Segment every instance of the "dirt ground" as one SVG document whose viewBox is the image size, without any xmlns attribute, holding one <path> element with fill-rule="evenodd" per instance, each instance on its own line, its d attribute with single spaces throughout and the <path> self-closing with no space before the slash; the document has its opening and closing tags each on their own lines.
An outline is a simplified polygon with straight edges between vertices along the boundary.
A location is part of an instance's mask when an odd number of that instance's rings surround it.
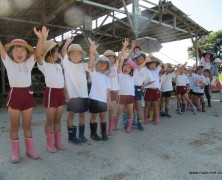
<svg viewBox="0 0 222 180">
<path fill-rule="evenodd" d="M 180 115 L 175 112 L 176 103 L 175 98 L 172 98 L 171 105 L 171 118 L 163 117 L 160 121 L 159 125 L 156 126 L 151 123 L 145 126 L 145 130 L 142 132 L 134 128 L 131 134 L 124 133 L 121 120 L 118 125 L 118 129 L 113 136 L 110 136 L 108 141 L 95 142 L 89 138 L 89 114 L 87 113 L 87 118 L 86 136 L 89 142 L 79 145 L 73 145 L 68 143 L 67 138 L 66 122 L 67 112 L 64 111 L 62 119 L 62 139 L 66 149 L 55 153 L 51 154 L 46 151 L 44 132 L 44 124 L 45 116 L 43 107 L 40 105 L 34 108 L 32 126 L 36 149 L 41 157 L 39 160 L 32 160 L 25 156 L 25 151 L 23 133 L 20 129 L 21 151 L 21 162 L 16 164 L 10 162 L 11 151 L 9 140 L 9 124 L 7 112 L 5 108 L 0 108 L 0 180 L 64 180 L 80 180 L 137 180 L 161 179 L 165 180 L 180 179 L 222 179 L 222 103 L 218 101 L 219 94 L 216 93 L 212 95 L 212 108 L 207 108 L 207 112 L 198 112 L 195 116 L 190 110 Z M 77 116 L 74 121 L 77 125 Z"/>
</svg>

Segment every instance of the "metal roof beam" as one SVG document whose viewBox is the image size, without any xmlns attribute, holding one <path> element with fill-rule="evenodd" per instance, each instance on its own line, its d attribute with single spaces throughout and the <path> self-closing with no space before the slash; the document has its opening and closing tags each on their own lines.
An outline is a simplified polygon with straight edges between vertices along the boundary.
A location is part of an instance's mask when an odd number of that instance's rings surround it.
<svg viewBox="0 0 222 180">
<path fill-rule="evenodd" d="M 109 9 L 111 11 L 115 11 L 126 15 L 126 12 L 122 10 L 112 7 L 98 3 L 87 0 L 81 0 L 83 3 L 94 6 L 106 9 Z M 190 33 L 186 30 L 182 29 L 176 27 L 176 29 L 174 26 L 163 23 L 160 24 L 160 22 L 155 20 L 151 20 L 150 19 L 143 16 L 138 16 L 142 19 L 146 21 L 150 20 L 150 22 L 156 24 L 157 24 L 173 29 L 177 30 L 181 32 Z M 129 15 L 134 16 L 136 15 L 134 14 L 129 12 Z M 192 35 L 195 35 L 195 33 L 192 33 Z"/>
</svg>

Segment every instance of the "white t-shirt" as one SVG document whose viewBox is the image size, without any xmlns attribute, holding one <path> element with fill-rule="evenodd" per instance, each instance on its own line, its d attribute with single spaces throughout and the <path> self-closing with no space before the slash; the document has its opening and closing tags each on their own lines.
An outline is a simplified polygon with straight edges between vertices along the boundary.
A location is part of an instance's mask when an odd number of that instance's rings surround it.
<svg viewBox="0 0 222 180">
<path fill-rule="evenodd" d="M 103 102 L 107 103 L 107 93 L 108 91 L 111 87 L 109 78 L 104 74 L 101 73 L 94 70 L 94 71 L 89 70 L 89 74 L 92 82 L 91 89 L 89 94 L 89 98 L 92 99 Z"/>
<path fill-rule="evenodd" d="M 70 99 L 71 98 L 77 98 L 79 97 L 84 98 L 88 98 L 88 91 L 86 75 L 86 71 L 88 71 L 88 63 L 78 63 L 76 64 L 70 61 L 68 58 L 67 54 L 66 53 L 64 57 L 62 60 L 62 64 L 64 69 L 65 79 L 65 85 Z"/>
<path fill-rule="evenodd" d="M 31 85 L 31 72 L 33 68 L 35 63 L 34 56 L 32 55 L 25 61 L 22 63 L 17 63 L 13 60 L 6 54 L 5 59 L 2 58 L 2 61 L 7 71 L 8 80 L 9 80 L 10 87 L 30 87 Z"/>
<path fill-rule="evenodd" d="M 43 65 L 41 65 L 37 63 L 37 65 L 39 69 L 43 74 L 45 78 L 45 82 L 47 87 L 50 88 L 64 88 L 64 78 L 61 65 L 56 63 L 55 64 L 51 63 L 47 63 L 44 59 L 42 64 Z"/>
<path fill-rule="evenodd" d="M 161 69 L 162 68 L 158 65 L 156 69 L 157 70 L 152 71 L 154 70 L 150 70 L 151 73 L 155 81 L 151 84 L 145 87 L 146 88 L 156 88 L 161 89 L 160 80 L 159 73 Z M 145 83 L 149 82 L 150 81 L 145 81 Z"/>
<path fill-rule="evenodd" d="M 206 85 L 210 85 L 210 78 L 209 77 L 205 77 L 206 81 Z"/>
<path fill-rule="evenodd" d="M 190 86 L 190 90 L 193 90 L 194 84 L 194 79 L 192 75 L 188 75 L 188 77 L 187 75 Z"/>
<path fill-rule="evenodd" d="M 145 81 L 150 82 L 154 81 L 154 79 L 150 71 L 149 69 L 148 71 L 148 69 L 144 67 L 139 71 L 138 70 L 138 66 L 134 71 L 134 84 L 135 86 L 139 86 L 143 85 L 143 84 Z"/>
<path fill-rule="evenodd" d="M 204 76 L 202 75 L 194 74 L 192 75 L 194 79 L 194 83 L 193 92 L 200 93 L 204 93 L 204 88 L 206 84 L 206 80 Z M 202 85 L 202 89 L 201 87 Z"/>
<path fill-rule="evenodd" d="M 186 75 L 184 74 L 179 74 L 178 76 L 177 74 L 176 85 L 177 86 L 185 86 L 190 83 L 189 82 L 189 81 Z"/>
<path fill-rule="evenodd" d="M 128 74 L 126 74 L 120 73 L 119 76 L 119 81 L 120 89 L 118 93 L 120 95 L 128 95 L 135 96 L 134 80 L 134 77 L 133 77 Z"/>
<path fill-rule="evenodd" d="M 163 92 L 172 91 L 173 89 L 172 80 L 175 75 L 175 73 L 173 72 L 171 73 L 167 73 L 169 74 L 164 73 L 161 78 L 161 92 Z"/>
<path fill-rule="evenodd" d="M 119 90 L 118 73 L 117 75 L 118 68 L 118 64 L 116 62 L 112 67 L 111 65 L 110 72 L 108 75 L 108 76 L 110 80 L 111 85 L 111 89 L 109 90 L 115 91 Z"/>
</svg>

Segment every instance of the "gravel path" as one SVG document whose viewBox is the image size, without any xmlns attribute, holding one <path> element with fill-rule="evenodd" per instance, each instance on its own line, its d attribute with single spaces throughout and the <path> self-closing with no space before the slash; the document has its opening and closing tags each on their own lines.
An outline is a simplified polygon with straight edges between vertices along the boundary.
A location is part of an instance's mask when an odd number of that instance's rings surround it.
<svg viewBox="0 0 222 180">
<path fill-rule="evenodd" d="M 39 160 L 31 160 L 25 156 L 25 149 L 24 144 L 23 133 L 20 129 L 21 151 L 21 155 L 22 159 L 20 163 L 14 164 L 10 163 L 10 147 L 8 134 L 9 128 L 8 115 L 5 108 L 0 110 L 0 180 L 64 180 L 62 179 L 71 180 L 122 180 L 138 180 L 161 179 L 165 180 L 180 179 L 222 179 L 222 104 L 218 100 L 218 94 L 213 94 L 212 103 L 212 107 L 207 109 L 207 113 L 197 112 L 197 115 L 193 115 L 191 111 L 187 111 L 181 115 L 176 114 L 175 107 L 176 102 L 174 97 L 171 102 L 171 118 L 163 117 L 158 126 L 151 124 L 145 125 L 145 130 L 141 132 L 134 128 L 131 134 L 124 133 L 122 123 L 119 121 L 119 129 L 111 136 L 107 142 L 95 142 L 89 138 L 87 143 L 79 145 L 72 145 L 67 142 L 66 118 L 67 114 L 65 110 L 62 119 L 62 139 L 66 149 L 53 154 L 48 153 L 45 148 L 44 125 L 45 116 L 43 106 L 37 106 L 34 111 L 33 116 L 33 131 L 36 148 L 41 157 Z M 86 131 L 86 137 L 89 137 L 89 124 L 87 123 Z M 89 121 L 89 115 L 87 112 L 87 122 Z"/>
</svg>

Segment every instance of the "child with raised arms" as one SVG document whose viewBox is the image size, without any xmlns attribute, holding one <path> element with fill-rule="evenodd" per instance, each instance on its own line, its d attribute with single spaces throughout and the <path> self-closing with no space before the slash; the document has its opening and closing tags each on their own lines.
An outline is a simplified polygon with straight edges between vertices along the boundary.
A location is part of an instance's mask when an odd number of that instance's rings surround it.
<svg viewBox="0 0 222 180">
<path fill-rule="evenodd" d="M 10 131 L 9 133 L 12 153 L 11 156 L 11 162 L 16 163 L 21 161 L 20 152 L 20 142 L 18 133 L 20 125 L 20 116 L 22 116 L 22 126 L 24 134 L 25 139 L 26 153 L 27 156 L 33 159 L 38 159 L 39 155 L 35 152 L 31 126 L 32 114 L 33 107 L 35 106 L 35 100 L 34 102 L 33 92 L 30 87 L 31 85 L 31 72 L 33 68 L 35 63 L 34 50 L 25 40 L 19 39 L 14 39 L 3 47 L 3 46 L 0 40 L 0 52 L 2 61 L 6 69 L 10 86 L 10 90 L 8 94 L 7 105 L 10 122 Z"/>
<path fill-rule="evenodd" d="M 72 44 L 73 38 L 68 37 L 64 46 L 61 52 L 62 60 L 62 64 L 64 69 L 65 79 L 65 83 L 67 94 L 67 107 L 68 115 L 67 119 L 68 137 L 68 142 L 75 144 L 83 143 L 87 141 L 87 139 L 84 134 L 85 132 L 85 112 L 87 112 L 89 108 L 88 105 L 88 90 L 87 85 L 86 72 L 94 66 L 94 52 L 97 45 L 89 37 L 90 49 L 90 57 L 89 63 L 80 62 L 87 54 L 82 48 L 79 44 Z M 79 115 L 78 134 L 77 138 L 77 126 L 74 125 L 74 118 L 77 113 Z"/>
<path fill-rule="evenodd" d="M 42 31 L 38 31 L 34 27 L 34 31 L 39 40 L 36 48 L 36 52 L 37 64 L 39 69 L 43 74 L 45 78 L 46 88 L 43 94 L 43 103 L 45 108 L 46 114 L 45 130 L 46 142 L 46 147 L 47 151 L 51 153 L 56 153 L 56 148 L 63 151 L 64 147 L 61 141 L 61 119 L 65 101 L 64 90 L 64 79 L 63 72 L 61 64 L 56 63 L 59 57 L 59 48 L 57 44 L 53 41 L 46 41 L 48 34 L 48 29 L 43 26 Z"/>
</svg>

